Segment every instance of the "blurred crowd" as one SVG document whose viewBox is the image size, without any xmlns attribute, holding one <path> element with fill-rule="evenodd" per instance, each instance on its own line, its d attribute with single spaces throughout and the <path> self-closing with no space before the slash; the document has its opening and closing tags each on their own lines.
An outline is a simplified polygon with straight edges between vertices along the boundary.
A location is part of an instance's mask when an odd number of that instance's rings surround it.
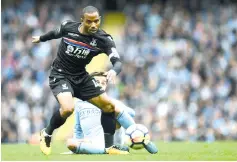
<svg viewBox="0 0 237 162">
<path fill-rule="evenodd" d="M 237 5 L 230 2 L 221 1 L 217 3 L 202 0 L 178 1 L 166 0 L 153 2 L 148 0 L 138 2 L 129 0 L 122 9 L 127 18 L 124 29 L 119 32 L 121 37 L 115 38 L 118 51 L 124 64 L 123 69 L 118 78 L 116 86 L 111 85 L 108 90 L 109 95 L 119 99 L 136 110 L 136 122 L 145 124 L 151 132 L 153 138 L 167 141 L 176 140 L 203 141 L 212 142 L 216 140 L 233 139 L 237 140 Z M 48 122 L 50 116 L 59 106 L 48 86 L 48 71 L 52 61 L 56 56 L 59 40 L 33 45 L 31 41 L 31 35 L 39 35 L 56 27 L 64 20 L 79 20 L 81 6 L 86 6 L 90 1 L 62 1 L 56 4 L 49 1 L 20 0 L 9 6 L 2 8 L 2 23 L 1 88 L 1 115 L 2 119 L 1 132 L 1 142 L 26 142 L 32 134 L 41 130 Z M 103 12 L 103 3 L 92 3 Z"/>
</svg>

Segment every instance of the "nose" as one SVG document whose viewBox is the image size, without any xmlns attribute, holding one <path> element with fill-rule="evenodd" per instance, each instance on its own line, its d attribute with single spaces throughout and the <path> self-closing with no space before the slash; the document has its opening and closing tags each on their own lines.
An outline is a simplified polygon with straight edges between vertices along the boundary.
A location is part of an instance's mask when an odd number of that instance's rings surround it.
<svg viewBox="0 0 237 162">
<path fill-rule="evenodd" d="M 94 22 L 91 24 L 91 28 L 96 28 L 96 24 Z"/>
</svg>

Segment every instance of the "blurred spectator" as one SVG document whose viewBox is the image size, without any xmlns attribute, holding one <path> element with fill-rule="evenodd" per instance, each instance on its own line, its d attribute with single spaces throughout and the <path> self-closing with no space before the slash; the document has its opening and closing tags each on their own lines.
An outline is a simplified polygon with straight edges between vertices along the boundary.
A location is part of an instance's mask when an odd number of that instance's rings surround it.
<svg viewBox="0 0 237 162">
<path fill-rule="evenodd" d="M 108 91 L 109 95 L 118 98 L 135 109 L 137 115 L 135 119 L 139 123 L 143 123 L 151 130 L 152 138 L 168 141 L 173 140 L 183 140 L 212 142 L 216 140 L 233 139 L 237 140 L 237 5 L 229 2 L 223 1 L 214 5 L 208 1 L 175 1 L 169 0 L 152 3 L 148 0 L 144 0 L 140 4 L 136 1 L 130 1 L 124 7 L 123 11 L 126 15 L 127 21 L 121 38 L 115 38 L 118 42 L 118 50 L 124 63 L 123 70 L 118 78 L 116 87 L 111 86 Z M 48 87 L 48 70 L 52 61 L 56 56 L 58 40 L 35 45 L 31 44 L 31 36 L 43 33 L 59 25 L 61 21 L 68 19 L 79 20 L 78 9 L 90 3 L 85 0 L 78 2 L 69 0 L 67 6 L 64 1 L 58 1 L 56 5 L 49 1 L 21 0 L 13 4 L 2 8 L 2 53 L 1 57 L 2 69 L 1 85 L 2 89 L 2 100 L 1 104 L 2 110 L 1 142 L 25 142 L 36 132 L 43 128 L 48 121 L 47 117 L 59 106 Z M 99 9 L 103 9 L 102 3 L 95 3 Z"/>
</svg>

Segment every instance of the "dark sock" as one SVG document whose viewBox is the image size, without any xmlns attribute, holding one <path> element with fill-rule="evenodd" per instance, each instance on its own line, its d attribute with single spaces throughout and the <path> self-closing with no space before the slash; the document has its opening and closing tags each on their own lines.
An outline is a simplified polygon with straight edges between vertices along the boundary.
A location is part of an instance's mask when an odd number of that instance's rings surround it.
<svg viewBox="0 0 237 162">
<path fill-rule="evenodd" d="M 114 135 L 116 128 L 115 113 L 102 113 L 101 119 L 101 123 L 104 130 L 105 146 L 107 148 L 113 145 L 114 141 Z"/>
<path fill-rule="evenodd" d="M 49 125 L 47 126 L 45 131 L 48 135 L 52 135 L 53 131 L 65 123 L 66 119 L 66 118 L 61 117 L 60 112 L 58 109 L 56 112 L 55 111 L 52 117 L 51 117 Z"/>
<path fill-rule="evenodd" d="M 101 119 L 101 123 L 104 131 L 104 133 L 110 134 L 114 134 L 116 129 L 116 126 L 115 113 L 102 113 Z"/>
<path fill-rule="evenodd" d="M 105 144 L 105 148 L 111 147 L 113 145 L 114 141 L 114 135 L 113 134 L 105 133 L 104 132 Z"/>
</svg>

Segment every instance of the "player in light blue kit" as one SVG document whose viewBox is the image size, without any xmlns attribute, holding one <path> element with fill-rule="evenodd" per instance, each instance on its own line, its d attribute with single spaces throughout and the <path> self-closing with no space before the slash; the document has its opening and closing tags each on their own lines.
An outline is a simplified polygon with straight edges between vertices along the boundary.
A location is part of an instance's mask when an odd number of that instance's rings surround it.
<svg viewBox="0 0 237 162">
<path fill-rule="evenodd" d="M 80 100 L 75 98 L 75 119 L 74 134 L 74 138 L 68 139 L 67 143 L 67 147 L 74 153 L 79 154 L 129 154 L 128 148 L 124 146 L 118 145 L 114 145 L 108 148 L 105 148 L 104 132 L 103 128 L 101 124 L 101 110 L 95 106 L 85 101 Z M 120 107 L 121 111 L 130 115 L 131 118 L 127 117 L 130 121 L 127 122 L 117 118 L 117 122 L 123 126 L 126 130 L 130 125 L 135 124 L 133 117 L 135 114 L 134 110 L 126 106 L 121 102 L 112 98 L 112 102 L 113 102 Z M 98 84 L 101 88 L 106 89 L 107 84 L 106 77 L 101 73 L 97 73 L 97 75 L 92 76 L 97 76 L 96 79 Z M 155 145 L 151 142 L 145 147 L 149 153 L 157 153 L 157 149 Z M 122 140 L 123 134 L 121 129 L 117 134 L 117 138 L 114 140 L 122 144 L 123 138 Z"/>
</svg>

